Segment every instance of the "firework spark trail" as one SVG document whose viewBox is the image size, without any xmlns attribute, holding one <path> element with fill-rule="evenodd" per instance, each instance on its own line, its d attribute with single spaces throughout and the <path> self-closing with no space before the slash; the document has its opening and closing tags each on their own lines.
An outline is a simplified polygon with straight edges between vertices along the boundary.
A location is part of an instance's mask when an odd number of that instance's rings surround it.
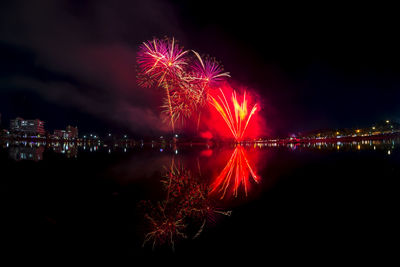
<svg viewBox="0 0 400 267">
<path fill-rule="evenodd" d="M 242 141 L 247 129 L 248 125 L 250 121 L 257 109 L 257 103 L 252 107 L 250 113 L 248 111 L 246 96 L 246 91 L 244 94 L 243 99 L 240 105 L 238 101 L 236 91 L 233 91 L 231 101 L 232 99 L 232 105 L 229 105 L 226 97 L 221 88 L 220 89 L 221 96 L 220 94 L 216 98 L 210 95 L 210 104 L 214 107 L 224 120 L 236 141 Z M 233 105 L 233 111 L 231 110 Z"/>
<path fill-rule="evenodd" d="M 172 40 L 167 39 L 163 40 L 155 39 L 151 41 L 145 42 L 140 47 L 137 58 L 137 61 L 140 68 L 141 72 L 149 76 L 158 82 L 158 86 L 161 86 L 163 82 L 167 81 L 168 82 L 173 81 L 180 77 L 184 72 L 184 68 L 187 64 L 187 58 L 184 56 L 189 52 L 184 50 L 179 46 L 175 44 L 175 40 L 173 37 Z"/>
<path fill-rule="evenodd" d="M 225 77 L 230 77 L 229 72 L 223 72 L 222 66 L 217 63 L 215 59 L 205 59 L 204 61 L 198 52 L 191 50 L 195 55 L 197 60 L 192 66 L 192 70 L 191 74 L 190 79 L 194 82 L 200 83 L 203 91 L 207 87 L 219 82 L 223 81 Z"/>
<path fill-rule="evenodd" d="M 246 197 L 248 193 L 248 187 L 250 182 L 249 179 L 252 178 L 255 183 L 259 183 L 260 179 L 256 174 L 250 164 L 248 160 L 243 147 L 238 145 L 233 152 L 230 158 L 224 168 L 219 175 L 212 184 L 211 187 L 210 194 L 217 192 L 221 194 L 220 200 L 224 198 L 230 185 L 232 186 L 233 193 L 235 197 L 237 197 L 239 188 L 242 183 L 243 185 Z"/>
<path fill-rule="evenodd" d="M 165 40 L 153 39 L 152 41 L 144 42 L 143 43 L 139 50 L 137 60 L 140 70 L 138 76 L 139 85 L 146 87 L 152 86 L 153 82 L 157 82 L 158 86 L 165 88 L 168 102 L 169 116 L 170 114 L 172 128 L 174 132 L 174 126 L 173 111 L 170 94 L 171 88 L 175 84 L 180 82 L 181 78 L 185 73 L 184 68 L 187 63 L 186 55 L 188 51 L 184 51 L 182 48 L 175 44 L 175 40 L 173 37 L 172 40 Z"/>
<path fill-rule="evenodd" d="M 186 88 L 181 88 L 177 86 L 171 92 L 170 99 L 165 98 L 162 106 L 163 110 L 162 112 L 169 115 L 172 110 L 171 117 L 175 123 L 178 119 L 181 119 L 183 125 L 184 120 L 191 118 L 191 117 L 195 111 L 200 109 L 200 103 L 198 103 L 198 91 L 190 87 Z M 169 109 L 170 103 L 171 105 L 171 109 Z"/>
</svg>

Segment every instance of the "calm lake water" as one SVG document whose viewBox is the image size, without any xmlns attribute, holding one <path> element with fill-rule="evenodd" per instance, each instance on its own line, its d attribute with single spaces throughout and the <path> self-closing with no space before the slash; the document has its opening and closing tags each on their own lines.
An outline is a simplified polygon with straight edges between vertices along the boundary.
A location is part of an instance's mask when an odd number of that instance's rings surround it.
<svg viewBox="0 0 400 267">
<path fill-rule="evenodd" d="M 155 145 L 147 144 L 130 147 L 77 147 L 73 144 L 45 147 L 32 143 L 12 144 L 3 142 L 0 149 L 1 189 L 1 240 L 4 253 L 46 258 L 51 255 L 73 259 L 83 255 L 98 259 L 109 258 L 131 262 L 138 258 L 169 256 L 201 257 L 214 255 L 231 258 L 242 257 L 263 258 L 266 262 L 274 258 L 315 258 L 316 255 L 332 259 L 350 256 L 354 258 L 375 255 L 379 252 L 392 253 L 396 248 L 391 244 L 397 242 L 400 165 L 399 139 L 385 141 L 365 141 L 357 143 L 341 143 L 292 146 L 268 146 L 256 145 L 209 147 L 204 145 L 190 146 Z"/>
</svg>

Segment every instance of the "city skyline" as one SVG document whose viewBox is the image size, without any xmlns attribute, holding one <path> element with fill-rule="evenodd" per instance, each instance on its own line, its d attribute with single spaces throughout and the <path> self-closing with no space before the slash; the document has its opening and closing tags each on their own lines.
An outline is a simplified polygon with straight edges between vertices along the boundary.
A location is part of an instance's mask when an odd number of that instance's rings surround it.
<svg viewBox="0 0 400 267">
<path fill-rule="evenodd" d="M 68 140 L 89 139 L 106 139 L 113 140 L 136 139 L 141 140 L 145 139 L 154 141 L 154 139 L 163 138 L 163 135 L 149 135 L 138 136 L 130 135 L 126 133 L 120 134 L 109 131 L 104 131 L 101 133 L 90 131 L 85 132 L 79 136 L 78 131 L 78 126 L 67 125 L 64 129 L 54 129 L 50 130 L 45 127 L 46 122 L 39 119 L 30 120 L 26 120 L 20 117 L 10 120 L 9 128 L 0 124 L 1 133 L 0 138 L 15 137 L 44 137 L 52 139 Z M 346 138 L 371 137 L 382 139 L 389 139 L 400 133 L 400 122 L 391 120 L 380 120 L 363 127 L 331 128 L 323 128 L 313 129 L 308 131 L 292 133 L 285 136 L 273 136 L 260 134 L 257 138 L 246 138 L 241 141 L 245 142 L 250 141 L 281 141 L 285 142 L 302 141 L 317 140 L 321 138 L 334 138 L 328 142 L 334 142 L 335 139 Z M 184 134 L 183 133 L 184 141 L 206 142 L 213 140 L 218 141 L 231 139 L 224 137 L 196 137 Z M 177 139 L 179 135 L 176 133 L 166 133 L 165 138 Z"/>
</svg>

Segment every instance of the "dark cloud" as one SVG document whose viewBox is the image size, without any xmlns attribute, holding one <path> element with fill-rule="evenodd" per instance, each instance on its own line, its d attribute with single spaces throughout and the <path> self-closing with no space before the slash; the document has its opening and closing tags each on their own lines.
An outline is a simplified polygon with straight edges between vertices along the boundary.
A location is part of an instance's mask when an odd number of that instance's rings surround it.
<svg viewBox="0 0 400 267">
<path fill-rule="evenodd" d="M 167 128 L 160 122 L 158 106 L 159 102 L 154 100 L 154 93 L 138 88 L 136 84 L 135 75 L 136 47 L 144 40 L 156 35 L 180 34 L 171 6 L 156 0 L 146 1 L 115 1 L 49 1 L 14 1 L 5 4 L 1 10 L 1 42 L 27 52 L 31 57 L 21 57 L 14 65 L 23 64 L 27 67 L 18 67 L 2 79 L 4 88 L 5 83 L 11 88 L 27 88 L 39 93 L 46 99 L 67 107 L 76 108 L 130 129 L 134 132 L 163 131 Z"/>
</svg>

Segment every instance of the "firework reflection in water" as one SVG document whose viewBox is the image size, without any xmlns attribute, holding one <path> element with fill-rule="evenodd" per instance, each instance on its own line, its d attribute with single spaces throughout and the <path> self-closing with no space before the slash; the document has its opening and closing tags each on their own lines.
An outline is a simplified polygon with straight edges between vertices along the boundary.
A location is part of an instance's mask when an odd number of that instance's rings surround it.
<svg viewBox="0 0 400 267">
<path fill-rule="evenodd" d="M 233 195 L 237 198 L 239 188 L 242 184 L 245 194 L 247 196 L 250 185 L 251 180 L 258 184 L 260 181 L 260 177 L 256 173 L 254 169 L 251 165 L 247 157 L 246 153 L 244 149 L 241 145 L 237 145 L 234 150 L 230 158 L 224 168 L 211 185 L 211 189 L 210 194 L 221 194 L 220 199 L 223 199 L 226 195 L 229 188 Z"/>
<path fill-rule="evenodd" d="M 152 242 L 153 249 L 158 245 L 168 244 L 175 250 L 175 241 L 180 239 L 197 238 L 204 229 L 207 221 L 213 221 L 218 213 L 229 216 L 232 212 L 219 210 L 216 206 L 215 202 L 209 197 L 209 188 L 207 184 L 200 182 L 198 178 L 193 176 L 189 171 L 178 165 L 173 162 L 166 172 L 166 174 L 162 179 L 163 188 L 166 192 L 166 199 L 156 204 L 150 201 L 142 201 L 141 203 L 145 210 L 145 217 L 148 223 L 148 231 L 145 236 L 143 246 L 147 243 Z"/>
</svg>

